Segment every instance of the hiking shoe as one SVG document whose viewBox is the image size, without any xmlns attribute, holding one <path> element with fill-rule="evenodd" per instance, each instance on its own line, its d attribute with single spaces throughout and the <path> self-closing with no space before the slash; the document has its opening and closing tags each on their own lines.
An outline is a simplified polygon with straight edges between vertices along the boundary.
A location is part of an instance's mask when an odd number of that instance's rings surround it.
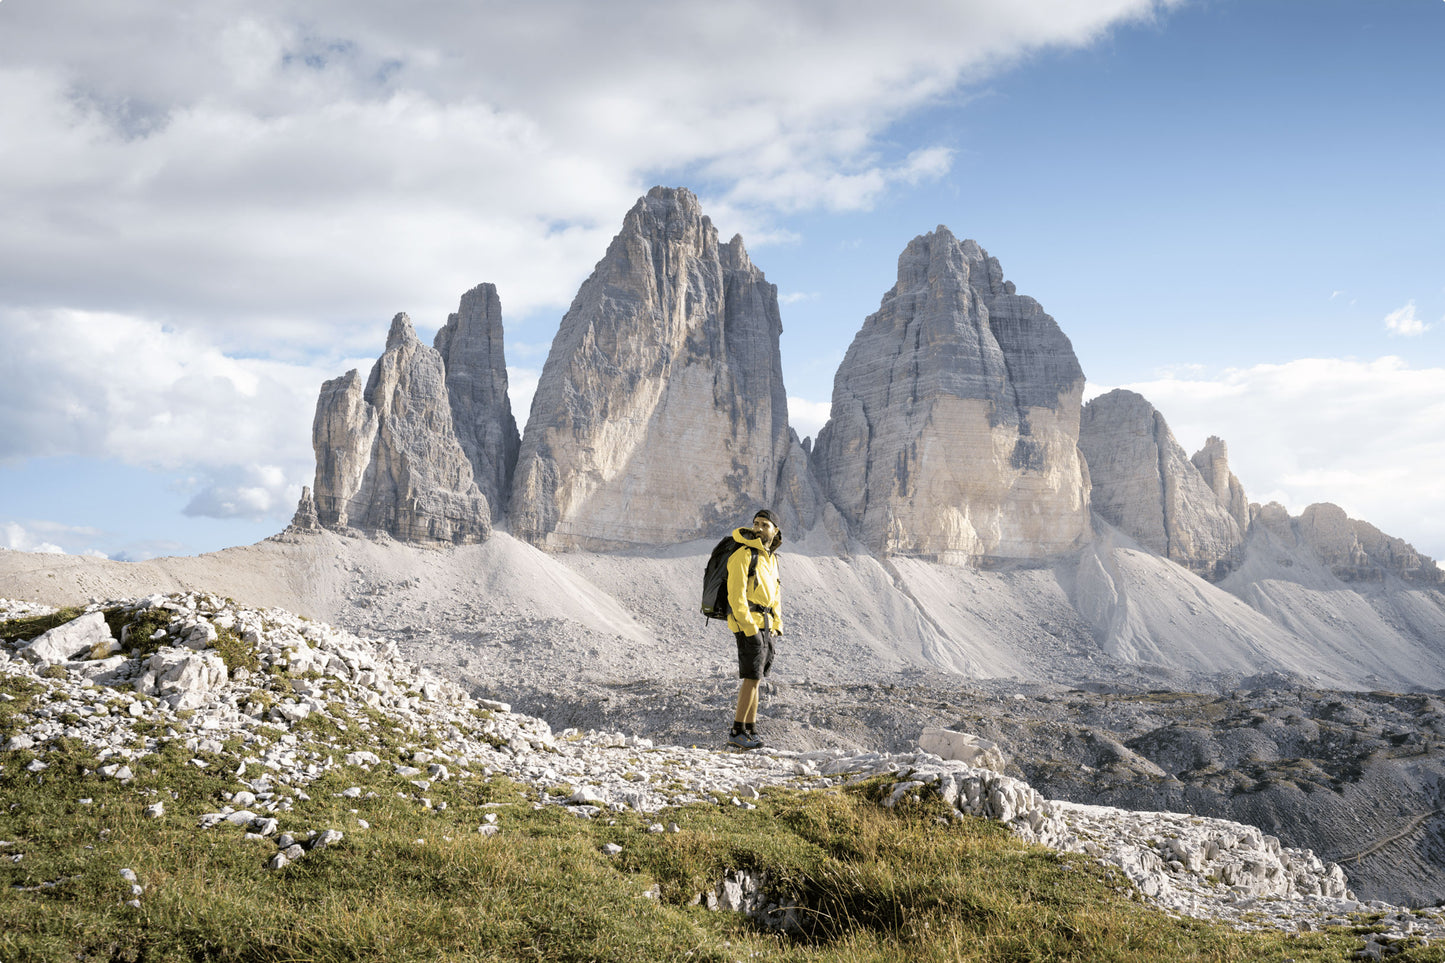
<svg viewBox="0 0 1445 963">
<path fill-rule="evenodd" d="M 762 743 L 759 739 L 744 732 L 730 734 L 729 741 L 730 745 L 743 749 L 753 749 L 761 747 Z"/>
</svg>

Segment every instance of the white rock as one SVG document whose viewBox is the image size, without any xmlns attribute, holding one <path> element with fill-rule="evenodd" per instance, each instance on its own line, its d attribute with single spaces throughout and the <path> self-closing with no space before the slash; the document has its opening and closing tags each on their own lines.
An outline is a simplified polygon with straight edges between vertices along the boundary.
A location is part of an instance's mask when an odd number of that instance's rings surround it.
<svg viewBox="0 0 1445 963">
<path fill-rule="evenodd" d="M 45 632 L 20 650 L 19 655 L 33 663 L 58 663 L 87 658 L 92 650 L 114 640 L 101 612 L 95 610 Z"/>
<path fill-rule="evenodd" d="M 976 735 L 933 727 L 924 728 L 919 741 L 920 749 L 946 759 L 961 761 L 971 766 L 1001 773 L 1006 766 L 1007 762 L 997 744 Z"/>
<path fill-rule="evenodd" d="M 309 848 L 312 851 L 320 850 L 339 843 L 344 839 L 344 834 L 337 830 L 328 829 L 322 832 L 311 841 Z"/>
</svg>

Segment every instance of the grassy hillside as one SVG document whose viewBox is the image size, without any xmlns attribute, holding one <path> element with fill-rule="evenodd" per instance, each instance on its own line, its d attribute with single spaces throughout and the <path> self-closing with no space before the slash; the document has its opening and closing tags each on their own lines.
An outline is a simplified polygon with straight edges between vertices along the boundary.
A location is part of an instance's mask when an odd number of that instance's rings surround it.
<svg viewBox="0 0 1445 963">
<path fill-rule="evenodd" d="M 344 838 L 277 871 L 265 868 L 278 847 L 229 824 L 202 830 L 195 814 L 220 808 L 235 752 L 193 754 L 172 741 L 139 761 L 128 784 L 96 774 L 101 762 L 77 745 L 49 749 L 45 770 L 27 771 L 34 756 L 21 749 L 0 756 L 0 960 L 898 960 L 1345 960 L 1361 944 L 1351 933 L 1250 934 L 1168 917 L 1135 901 L 1126 882 L 1087 860 L 1022 845 L 995 823 L 961 817 L 927 798 L 884 809 L 877 781 L 831 791 L 765 791 L 751 809 L 724 799 L 650 815 L 624 811 L 583 820 L 560 806 L 541 806 L 538 790 L 502 779 L 434 783 L 423 804 L 413 783 L 389 772 L 337 771 L 309 785 L 278 828 L 303 839 L 316 830 L 339 829 Z M 784 936 L 739 913 L 708 911 L 695 900 L 739 868 L 763 874 L 771 898 L 798 904 L 799 932 Z M 12 676 L 1 676 L 0 733 L 46 689 Z M 310 749 L 334 754 L 336 733 L 318 734 Z M 1400 959 L 1445 959 L 1445 953 L 1416 949 Z M 159 801 L 167 811 L 156 818 L 145 813 Z"/>
</svg>

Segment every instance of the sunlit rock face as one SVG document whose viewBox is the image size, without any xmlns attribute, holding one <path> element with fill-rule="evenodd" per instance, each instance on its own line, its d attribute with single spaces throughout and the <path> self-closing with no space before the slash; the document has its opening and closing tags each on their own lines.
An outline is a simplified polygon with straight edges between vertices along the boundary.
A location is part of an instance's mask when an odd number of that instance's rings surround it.
<svg viewBox="0 0 1445 963">
<path fill-rule="evenodd" d="M 443 361 L 447 391 L 455 434 L 472 468 L 475 482 L 492 509 L 492 521 L 500 517 L 506 505 L 521 440 L 509 401 L 500 300 L 495 285 L 486 282 L 463 294 L 458 309 L 437 333 L 433 345 Z"/>
<path fill-rule="evenodd" d="M 512 532 L 546 549 L 606 549 L 680 541 L 712 535 L 737 523 L 759 506 L 776 507 L 784 466 L 792 449 L 779 349 L 781 324 L 775 288 L 751 262 L 738 236 L 724 245 L 693 194 L 683 189 L 654 188 L 628 212 L 621 230 L 563 318 L 534 395 L 515 474 L 509 516 Z M 804 493 L 795 460 L 787 472 L 789 487 Z"/>
<path fill-rule="evenodd" d="M 959 241 L 943 226 L 913 240 L 899 258 L 897 282 L 856 335 L 835 378 L 830 420 L 819 435 L 811 462 L 830 499 L 862 541 L 874 551 L 966 563 L 1047 557 L 1075 548 L 1090 536 L 1089 479 L 1077 446 L 1084 376 L 1068 339 L 1034 299 L 1018 295 L 997 262 L 972 241 Z"/>
<path fill-rule="evenodd" d="M 1175 439 L 1163 416 L 1141 395 L 1120 388 L 1092 400 L 1083 408 L 1079 445 L 1088 463 L 1095 512 L 1149 550 L 1177 562 L 1206 577 L 1217 578 L 1227 573 L 1245 536 L 1235 514 L 1244 500 L 1242 487 L 1229 471 L 1224 444 L 1215 438 L 1192 461 Z M 1205 462 L 1209 478 L 1197 465 Z"/>
<path fill-rule="evenodd" d="M 322 384 L 312 431 L 317 467 L 313 497 L 315 522 L 322 527 L 341 531 L 384 532 L 405 541 L 470 542 L 484 540 L 491 533 L 491 508 L 473 480 L 472 467 L 455 433 L 442 356 L 419 340 L 407 315 L 399 313 L 392 322 L 385 349 L 363 387 L 356 370 Z"/>
</svg>

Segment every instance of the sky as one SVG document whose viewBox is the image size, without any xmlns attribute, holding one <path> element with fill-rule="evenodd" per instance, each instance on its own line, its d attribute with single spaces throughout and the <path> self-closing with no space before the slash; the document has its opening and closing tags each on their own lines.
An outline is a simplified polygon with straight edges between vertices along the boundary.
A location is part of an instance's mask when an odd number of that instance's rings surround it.
<svg viewBox="0 0 1445 963">
<path fill-rule="evenodd" d="M 1003 2 L 432 0 L 404 5 L 368 0 L 220 0 L 180 5 L 160 0 L 0 0 L 0 536 L 0 547 L 138 559 L 249 544 L 284 528 L 315 468 L 309 430 L 321 382 L 375 362 L 394 313 L 405 310 L 427 341 L 472 285 L 495 282 L 502 302 L 511 397 L 520 424 L 561 316 L 637 199 L 655 184 L 691 188 L 725 239 L 736 233 L 779 292 L 791 423 L 805 437 L 826 421 L 834 374 L 852 337 L 891 285 L 905 244 L 939 225 L 978 241 L 1069 335 L 1094 395 L 1126 386 L 1152 401 L 1188 453 L 1219 435 L 1251 502 L 1280 501 L 1293 513 L 1324 500 L 1445 559 L 1445 229 L 1445 0 L 1014 0 Z"/>
</svg>

